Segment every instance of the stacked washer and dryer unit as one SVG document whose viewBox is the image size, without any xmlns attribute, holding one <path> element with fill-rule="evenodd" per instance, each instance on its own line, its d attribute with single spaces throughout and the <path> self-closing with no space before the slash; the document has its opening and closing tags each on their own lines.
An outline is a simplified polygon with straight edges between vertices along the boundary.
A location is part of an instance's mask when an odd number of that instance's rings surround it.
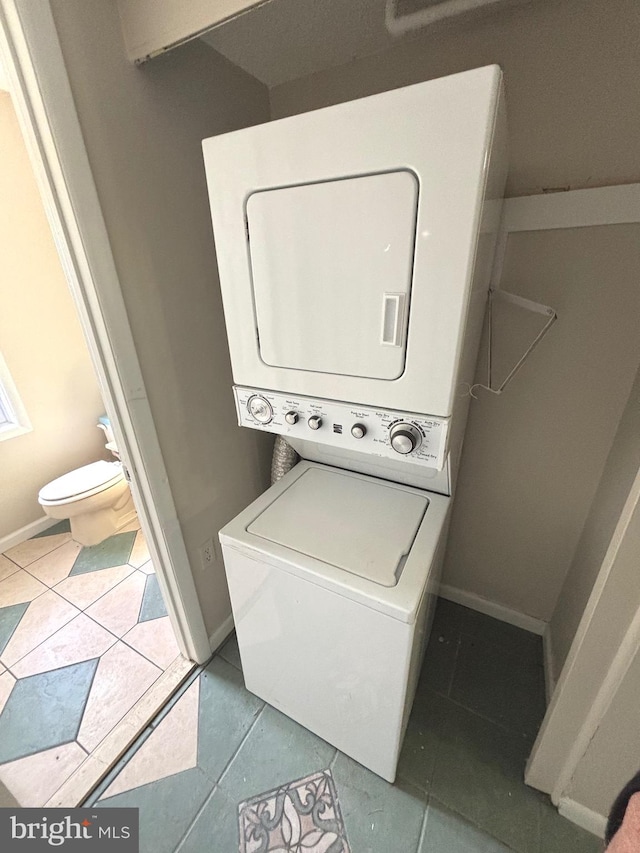
<svg viewBox="0 0 640 853">
<path fill-rule="evenodd" d="M 283 435 L 303 460 L 219 532 L 247 688 L 382 777 L 393 781 L 433 615 L 484 312 L 506 173 L 506 127 L 500 68 L 490 66 L 208 139 L 203 144 L 239 426 Z"/>
</svg>

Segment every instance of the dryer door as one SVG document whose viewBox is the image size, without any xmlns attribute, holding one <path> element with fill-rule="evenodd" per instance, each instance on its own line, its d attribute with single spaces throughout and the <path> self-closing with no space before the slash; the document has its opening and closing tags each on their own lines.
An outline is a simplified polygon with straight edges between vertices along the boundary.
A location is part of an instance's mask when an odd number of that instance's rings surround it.
<svg viewBox="0 0 640 853">
<path fill-rule="evenodd" d="M 234 381 L 237 385 L 448 418 L 473 377 L 506 169 L 500 69 L 490 66 L 217 136 L 203 141 L 217 258 Z"/>
<path fill-rule="evenodd" d="M 246 206 L 254 297 L 260 354 L 267 366 L 386 380 L 396 379 L 403 374 L 413 265 L 418 188 L 417 180 L 409 170 L 257 192 L 250 196 Z"/>
</svg>

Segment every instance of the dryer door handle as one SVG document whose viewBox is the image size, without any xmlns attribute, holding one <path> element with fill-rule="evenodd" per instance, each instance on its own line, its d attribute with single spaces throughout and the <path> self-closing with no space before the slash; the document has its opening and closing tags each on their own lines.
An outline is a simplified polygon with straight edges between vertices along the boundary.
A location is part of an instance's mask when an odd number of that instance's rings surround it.
<svg viewBox="0 0 640 853">
<path fill-rule="evenodd" d="M 382 316 L 381 343 L 384 345 L 399 347 L 402 345 L 405 297 L 405 293 L 398 293 L 386 292 L 383 295 Z"/>
</svg>

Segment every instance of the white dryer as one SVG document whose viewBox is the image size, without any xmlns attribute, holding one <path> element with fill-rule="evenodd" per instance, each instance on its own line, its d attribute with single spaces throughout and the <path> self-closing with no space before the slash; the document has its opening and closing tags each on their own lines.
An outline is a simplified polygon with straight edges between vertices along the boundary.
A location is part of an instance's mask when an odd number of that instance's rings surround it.
<svg viewBox="0 0 640 853">
<path fill-rule="evenodd" d="M 220 535 L 247 688 L 392 783 L 414 694 L 438 588 L 450 498 L 349 471 L 303 461 L 220 531 Z"/>
<path fill-rule="evenodd" d="M 244 674 L 249 689 L 392 782 L 429 627 L 446 537 L 447 520 L 461 449 L 499 219 L 506 172 L 506 125 L 500 68 L 491 66 L 205 140 L 203 145 L 239 426 L 283 435 L 305 460 L 225 527 L 220 534 Z"/>
</svg>

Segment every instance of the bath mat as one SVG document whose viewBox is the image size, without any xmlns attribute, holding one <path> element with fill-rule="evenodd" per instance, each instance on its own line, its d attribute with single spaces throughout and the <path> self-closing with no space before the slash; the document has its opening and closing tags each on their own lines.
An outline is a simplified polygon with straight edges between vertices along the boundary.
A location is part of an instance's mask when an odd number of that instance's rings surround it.
<svg viewBox="0 0 640 853">
<path fill-rule="evenodd" d="M 350 853 L 333 778 L 330 770 L 324 770 L 253 797 L 239 804 L 239 832 L 240 838 L 239 853 Z"/>
</svg>

